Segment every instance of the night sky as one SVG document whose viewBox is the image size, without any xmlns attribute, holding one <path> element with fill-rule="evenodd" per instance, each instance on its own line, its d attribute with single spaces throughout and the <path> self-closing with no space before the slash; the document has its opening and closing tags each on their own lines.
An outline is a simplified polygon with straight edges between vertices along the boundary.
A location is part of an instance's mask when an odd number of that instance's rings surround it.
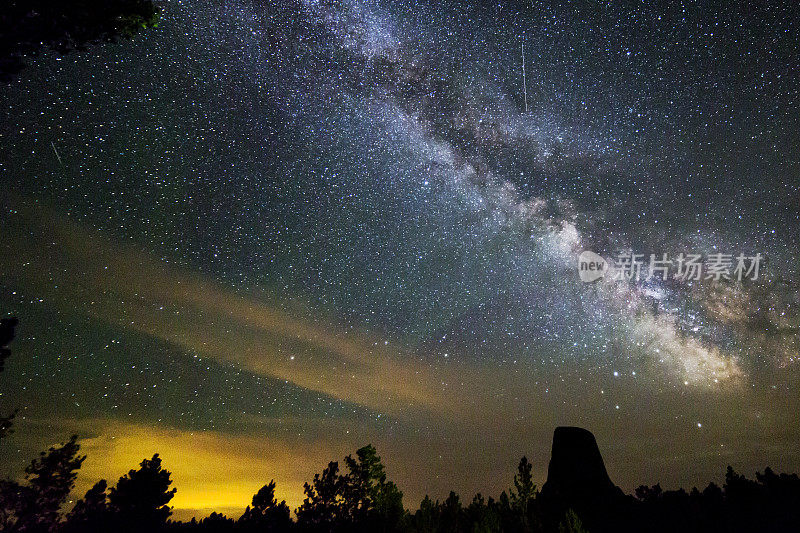
<svg viewBox="0 0 800 533">
<path fill-rule="evenodd" d="M 724 1 L 656 7 L 640 2 L 246 1 L 163 1 L 161 25 L 128 41 L 62 56 L 45 52 L 0 92 L 0 313 L 19 317 L 18 337 L 0 380 L 3 408 L 20 407 L 14 435 L 1 444 L 2 475 L 15 477 L 37 452 L 78 432 L 87 457 L 78 482 L 78 494 L 103 476 L 112 481 L 157 451 L 175 479 L 177 518 L 219 510 L 238 515 L 258 488 L 275 477 L 278 495 L 294 507 L 302 501 L 302 484 L 327 465 L 371 441 L 413 509 L 427 492 L 441 499 L 450 491 L 496 495 L 511 484 L 516 463 L 526 453 L 543 483 L 555 425 L 578 425 L 594 431 L 612 478 L 625 490 L 658 482 L 667 489 L 721 480 L 728 463 L 748 475 L 768 465 L 779 471 L 800 471 L 800 6 L 789 0 L 755 8 Z M 759 279 L 579 281 L 577 255 L 585 249 L 612 258 L 621 253 L 763 255 Z"/>
</svg>

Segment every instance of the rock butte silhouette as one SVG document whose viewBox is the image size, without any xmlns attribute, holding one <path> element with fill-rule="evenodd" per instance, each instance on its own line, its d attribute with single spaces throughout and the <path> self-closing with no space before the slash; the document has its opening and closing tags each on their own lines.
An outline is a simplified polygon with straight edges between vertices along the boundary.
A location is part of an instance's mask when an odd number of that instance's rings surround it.
<svg viewBox="0 0 800 533">
<path fill-rule="evenodd" d="M 554 430 L 551 458 L 549 463 L 547 480 L 540 491 L 546 498 L 551 496 L 579 501 L 590 495 L 593 499 L 604 494 L 622 495 L 622 491 L 612 482 L 608 475 L 594 435 L 584 428 L 561 426 Z"/>
<path fill-rule="evenodd" d="M 547 479 L 541 490 L 540 497 L 555 508 L 572 508 L 576 510 L 600 531 L 606 529 L 600 524 L 605 524 L 613 515 L 618 519 L 627 514 L 628 507 L 632 502 L 632 498 L 624 494 L 622 490 L 613 483 L 608 475 L 594 435 L 588 430 L 578 427 L 563 426 L 555 428 Z M 612 520 L 612 525 L 617 525 L 616 520 Z"/>
</svg>

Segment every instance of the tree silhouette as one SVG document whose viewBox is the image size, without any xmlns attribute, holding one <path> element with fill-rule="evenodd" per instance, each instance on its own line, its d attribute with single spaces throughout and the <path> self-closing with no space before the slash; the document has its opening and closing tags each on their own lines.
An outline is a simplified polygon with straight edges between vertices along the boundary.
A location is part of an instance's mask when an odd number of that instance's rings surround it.
<svg viewBox="0 0 800 533">
<path fill-rule="evenodd" d="M 342 529 L 368 531 L 392 531 L 396 529 L 406 513 L 402 506 L 402 494 L 393 482 L 388 481 L 383 465 L 375 449 L 371 444 L 356 450 L 356 456 L 349 455 L 344 459 L 349 473 L 343 475 L 339 473 L 339 462 L 331 462 L 321 475 L 316 474 L 311 484 L 306 483 L 304 487 L 306 498 L 297 511 L 298 524 L 303 528 L 321 531 L 334 531 Z"/>
<path fill-rule="evenodd" d="M 6 359 L 10 356 L 11 352 L 8 346 L 15 337 L 15 329 L 18 324 L 18 319 L 14 317 L 0 319 L 0 372 L 4 371 L 4 364 Z M 9 433 L 11 432 L 12 423 L 16 413 L 12 412 L 10 415 L 4 416 L 0 415 L 0 440 Z"/>
<path fill-rule="evenodd" d="M 656 501 L 662 495 L 663 491 L 659 483 L 651 487 L 642 485 L 635 489 L 635 494 L 638 499 L 642 501 L 647 502 Z"/>
<path fill-rule="evenodd" d="M 304 489 L 306 496 L 303 503 L 296 511 L 298 522 L 303 528 L 318 531 L 333 531 L 346 521 L 343 505 L 341 499 L 343 480 L 338 474 L 339 470 L 338 462 L 329 462 L 327 469 L 326 467 L 321 474 L 315 474 L 311 484 L 305 482 Z"/>
<path fill-rule="evenodd" d="M 0 531 L 11 531 L 15 525 L 21 504 L 23 489 L 17 482 L 5 479 L 0 481 Z"/>
<path fill-rule="evenodd" d="M 201 520 L 197 525 L 200 531 L 209 532 L 231 531 L 235 525 L 235 521 L 231 518 L 226 517 L 224 514 L 212 512 L 209 516 Z M 261 531 L 274 531 L 270 529 L 263 530 Z"/>
<path fill-rule="evenodd" d="M 276 484 L 273 479 L 269 484 L 265 485 L 253 496 L 252 505 L 247 507 L 239 522 L 245 531 L 261 531 L 282 532 L 289 531 L 292 525 L 289 508 L 285 501 L 278 502 L 274 493 Z"/>
<path fill-rule="evenodd" d="M 586 532 L 581 521 L 575 512 L 569 508 L 563 521 L 558 525 L 558 533 L 586 533 Z"/>
<path fill-rule="evenodd" d="M 514 488 L 509 491 L 510 495 L 509 502 L 512 510 L 519 520 L 522 531 L 530 531 L 533 518 L 531 515 L 534 508 L 534 503 L 537 493 L 536 486 L 533 482 L 532 473 L 532 465 L 528 462 L 527 458 L 523 456 L 518 466 L 518 472 L 514 478 Z"/>
<path fill-rule="evenodd" d="M 466 519 L 468 524 L 471 524 L 470 531 L 473 533 L 489 533 L 502 531 L 502 520 L 496 504 L 491 497 L 487 503 L 479 492 L 474 497 L 472 502 L 466 509 Z"/>
<path fill-rule="evenodd" d="M 422 533 L 434 533 L 438 531 L 440 526 L 440 505 L 438 501 L 434 502 L 427 494 L 420 504 L 419 508 L 413 517 L 412 522 L 415 531 Z"/>
<path fill-rule="evenodd" d="M 390 530 L 395 528 L 403 516 L 402 494 L 393 482 L 387 481 L 387 477 L 380 459 L 375 448 L 370 444 L 357 450 L 356 457 L 348 456 L 344 459 L 349 471 L 344 480 L 344 500 L 346 511 L 350 518 L 351 522 L 360 524 L 373 530 L 377 527 Z"/>
<path fill-rule="evenodd" d="M 8 347 L 15 336 L 15 328 L 18 324 L 18 319 L 14 317 L 6 318 L 0 319 L 0 372 L 2 372 L 4 368 L 4 361 L 12 353 Z"/>
<path fill-rule="evenodd" d="M 92 488 L 88 490 L 83 498 L 78 501 L 68 515 L 64 530 L 67 533 L 77 532 L 98 533 L 109 530 L 109 511 L 106 491 L 108 483 L 104 480 L 99 480 Z"/>
<path fill-rule="evenodd" d="M 448 497 L 443 503 L 441 509 L 441 522 L 440 531 L 447 532 L 451 532 L 455 533 L 461 531 L 462 527 L 462 517 L 463 511 L 459 496 L 454 491 L 450 491 Z"/>
<path fill-rule="evenodd" d="M 46 452 L 42 452 L 25 470 L 25 484 L 20 484 L 13 481 L 4 481 L 0 487 L 0 530 L 11 532 L 50 532 L 60 521 L 60 510 L 74 485 L 78 470 L 86 457 L 77 455 L 81 446 L 77 442 L 77 436 L 73 435 L 69 441 L 58 447 L 52 447 Z"/>
<path fill-rule="evenodd" d="M 119 37 L 130 38 L 142 29 L 156 26 L 158 21 L 158 10 L 151 0 L 73 0 L 68 2 L 57 0 L 8 0 L 0 13 L 0 81 L 10 81 L 24 66 L 24 57 L 37 54 L 42 46 L 64 53 L 74 50 L 83 50 L 89 44 L 112 41 Z"/>
<path fill-rule="evenodd" d="M 110 507 L 115 516 L 115 520 L 119 527 L 126 530 L 139 531 L 159 528 L 164 525 L 171 514 L 171 508 L 167 505 L 173 497 L 177 489 L 168 489 L 172 482 L 170 478 L 171 472 L 162 469 L 160 457 L 156 453 L 150 460 L 146 459 L 141 462 L 139 470 L 130 470 L 128 474 L 120 478 L 116 486 L 110 489 L 109 496 Z"/>
</svg>

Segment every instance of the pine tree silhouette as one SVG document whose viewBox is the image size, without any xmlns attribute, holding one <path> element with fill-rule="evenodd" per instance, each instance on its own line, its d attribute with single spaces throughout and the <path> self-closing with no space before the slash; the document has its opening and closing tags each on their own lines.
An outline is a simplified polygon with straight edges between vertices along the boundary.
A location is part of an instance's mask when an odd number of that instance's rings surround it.
<svg viewBox="0 0 800 533">
<path fill-rule="evenodd" d="M 252 505 L 247 507 L 239 522 L 245 531 L 269 531 L 278 533 L 289 531 L 292 525 L 289 508 L 285 501 L 278 502 L 275 496 L 276 483 L 273 479 L 269 484 L 265 485 L 253 496 Z"/>
<path fill-rule="evenodd" d="M 75 533 L 79 532 L 92 533 L 99 533 L 108 530 L 110 526 L 109 521 L 109 511 L 107 497 L 107 481 L 101 480 L 88 490 L 83 498 L 79 500 L 68 514 L 64 529 L 65 533 Z"/>
<path fill-rule="evenodd" d="M 46 532 L 54 528 L 60 522 L 60 511 L 74 485 L 78 470 L 86 457 L 77 455 L 81 446 L 77 442 L 77 436 L 73 435 L 68 442 L 44 452 L 25 469 L 25 483 L 21 484 L 8 480 L 0 484 L 0 530 L 6 532 Z"/>
<path fill-rule="evenodd" d="M 116 486 L 110 489 L 109 496 L 109 502 L 117 527 L 129 531 L 138 531 L 157 530 L 164 525 L 171 514 L 171 508 L 167 505 L 171 500 L 176 492 L 176 488 L 168 489 L 172 482 L 169 471 L 162 469 L 160 456 L 156 453 L 150 460 L 146 459 L 141 462 L 139 470 L 130 470 L 128 474 L 120 478 Z"/>
</svg>

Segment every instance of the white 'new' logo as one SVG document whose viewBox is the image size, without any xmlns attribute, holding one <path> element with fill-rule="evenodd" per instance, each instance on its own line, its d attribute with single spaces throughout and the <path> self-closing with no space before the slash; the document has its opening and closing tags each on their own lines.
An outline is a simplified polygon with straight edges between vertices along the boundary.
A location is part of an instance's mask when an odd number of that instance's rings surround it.
<svg viewBox="0 0 800 533">
<path fill-rule="evenodd" d="M 605 276 L 609 270 L 609 264 L 603 257 L 591 251 L 583 251 L 578 257 L 578 268 L 580 280 L 584 282 L 593 282 Z"/>
</svg>

